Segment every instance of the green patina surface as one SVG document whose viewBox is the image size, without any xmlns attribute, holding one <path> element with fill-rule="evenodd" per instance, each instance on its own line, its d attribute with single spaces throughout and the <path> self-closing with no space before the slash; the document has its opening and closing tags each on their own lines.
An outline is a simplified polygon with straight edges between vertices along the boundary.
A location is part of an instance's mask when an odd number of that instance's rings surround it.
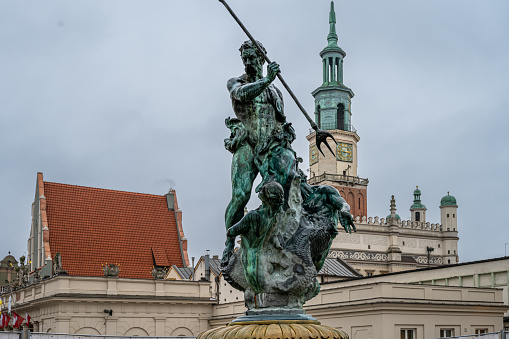
<svg viewBox="0 0 509 339">
<path fill-rule="evenodd" d="M 456 198 L 453 196 L 449 195 L 449 191 L 448 194 L 446 196 L 442 197 L 441 201 L 440 206 L 453 206 L 457 205 Z"/>
</svg>

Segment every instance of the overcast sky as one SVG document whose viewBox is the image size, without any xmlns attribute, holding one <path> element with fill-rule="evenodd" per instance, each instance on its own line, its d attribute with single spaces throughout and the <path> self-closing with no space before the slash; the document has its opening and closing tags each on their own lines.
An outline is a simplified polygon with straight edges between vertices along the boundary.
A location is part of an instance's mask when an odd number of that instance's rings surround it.
<svg viewBox="0 0 509 339">
<path fill-rule="evenodd" d="M 230 198 L 229 168 L 232 155 L 223 148 L 223 139 L 230 135 L 223 119 L 233 115 L 225 81 L 244 72 L 238 49 L 246 37 L 217 0 L 183 1 L 103 1 L 32 1 L 0 0 L 0 239 L 0 258 L 12 251 L 17 258 L 26 252 L 37 171 L 43 172 L 46 181 L 163 195 L 172 187 L 176 189 L 191 256 L 201 256 L 208 248 L 212 254 L 221 254 L 224 240 L 224 210 Z M 391 194 L 395 194 L 398 214 L 404 219 L 409 218 L 413 190 L 419 185 L 430 223 L 440 222 L 439 203 L 448 190 L 458 199 L 459 260 L 467 261 L 504 256 L 505 243 L 509 243 L 508 209 L 509 79 L 509 1 L 438 0 L 414 1 L 403 0 L 335 1 L 339 45 L 345 50 L 344 81 L 356 94 L 352 101 L 352 122 L 359 135 L 359 175 L 370 180 L 368 191 L 368 216 L 387 216 Z M 327 44 L 329 1 L 263 0 L 229 0 L 230 5 L 256 38 L 264 43 L 270 58 L 280 63 L 283 75 L 309 113 L 314 109 L 311 91 L 321 85 L 322 65 L 319 53 Z M 304 160 L 303 169 L 308 168 L 307 122 L 285 92 L 286 116 L 294 124 L 298 137 L 293 147 Z M 258 198 L 250 200 L 249 209 L 259 206 Z"/>
</svg>

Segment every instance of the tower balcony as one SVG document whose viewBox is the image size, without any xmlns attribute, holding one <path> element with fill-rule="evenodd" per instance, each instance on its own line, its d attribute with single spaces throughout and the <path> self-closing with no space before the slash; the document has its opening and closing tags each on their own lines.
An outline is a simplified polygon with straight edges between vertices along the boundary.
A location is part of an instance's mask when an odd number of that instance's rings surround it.
<svg viewBox="0 0 509 339">
<path fill-rule="evenodd" d="M 370 181 L 366 178 L 360 178 L 356 176 L 345 175 L 341 174 L 336 174 L 325 173 L 318 175 L 308 179 L 308 184 L 312 185 L 315 184 L 319 184 L 320 182 L 327 181 L 346 183 L 367 186 Z"/>
<path fill-rule="evenodd" d="M 357 134 L 357 130 L 355 129 L 353 125 L 345 125 L 345 129 L 341 129 L 341 130 L 349 132 L 353 132 L 353 133 Z M 313 134 L 315 131 L 314 129 L 310 128 L 309 131 L 309 135 Z"/>
</svg>

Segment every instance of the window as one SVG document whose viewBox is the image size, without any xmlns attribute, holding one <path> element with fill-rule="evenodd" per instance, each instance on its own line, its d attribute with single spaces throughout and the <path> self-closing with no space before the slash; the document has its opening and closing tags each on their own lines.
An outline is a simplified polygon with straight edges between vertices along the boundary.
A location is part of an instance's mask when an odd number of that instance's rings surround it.
<svg viewBox="0 0 509 339">
<path fill-rule="evenodd" d="M 455 218 L 455 214 L 453 214 L 453 218 Z"/>
<path fill-rule="evenodd" d="M 438 248 L 440 248 L 440 244 L 438 244 Z"/>
<path fill-rule="evenodd" d="M 373 276 L 373 272 L 366 272 L 368 277 Z"/>
<path fill-rule="evenodd" d="M 450 250 L 448 250 L 448 254 L 450 254 Z"/>
<path fill-rule="evenodd" d="M 316 112 L 318 113 L 317 115 L 318 119 L 317 120 L 317 125 L 320 127 L 318 128 L 322 128 L 321 125 L 321 118 L 320 105 L 318 105 L 317 108 Z"/>
<path fill-rule="evenodd" d="M 454 329 L 440 329 L 440 337 L 444 338 L 445 337 L 450 337 L 455 335 L 454 333 Z"/>
<path fill-rule="evenodd" d="M 344 105 L 340 103 L 337 107 L 337 129 L 344 130 L 345 130 L 344 118 L 345 114 L 344 113 L 345 107 Z"/>
<path fill-rule="evenodd" d="M 450 258 L 449 260 L 448 258 L 448 264 L 452 263 L 451 262 Z"/>
<path fill-rule="evenodd" d="M 449 218 L 449 214 L 447 214 L 447 218 Z"/>
<path fill-rule="evenodd" d="M 479 329 L 475 329 L 475 334 L 484 334 L 488 333 L 488 329 L 486 328 L 477 328 Z"/>
<path fill-rule="evenodd" d="M 403 240 L 402 245 L 405 246 L 405 242 Z"/>
<path fill-rule="evenodd" d="M 368 245 L 368 249 L 371 249 L 371 245 Z"/>
<path fill-rule="evenodd" d="M 420 212 L 416 212 L 415 215 L 415 219 L 416 221 L 420 221 Z"/>
<path fill-rule="evenodd" d="M 416 329 L 401 329 L 401 339 L 416 339 L 416 334 L 415 336 Z"/>
</svg>

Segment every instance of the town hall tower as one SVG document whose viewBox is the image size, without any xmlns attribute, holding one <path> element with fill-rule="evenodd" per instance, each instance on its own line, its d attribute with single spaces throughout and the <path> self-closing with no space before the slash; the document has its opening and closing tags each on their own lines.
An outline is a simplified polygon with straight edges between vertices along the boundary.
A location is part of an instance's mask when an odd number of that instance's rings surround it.
<svg viewBox="0 0 509 339">
<path fill-rule="evenodd" d="M 336 21 L 333 1 L 332 0 L 329 16 L 329 33 L 327 37 L 328 44 L 320 53 L 323 66 L 323 84 L 312 92 L 315 102 L 315 121 L 320 129 L 329 131 L 337 141 L 337 146 L 332 140 L 328 140 L 330 147 L 334 150 L 335 154 L 328 152 L 320 153 L 316 144 L 316 133 L 314 132 L 307 136 L 309 143 L 310 184 L 328 184 L 336 187 L 342 196 L 351 207 L 351 212 L 354 217 L 367 215 L 367 190 L 368 180 L 359 178 L 357 170 L 357 163 L 358 159 L 357 144 L 360 139 L 352 123 L 351 99 L 354 95 L 353 91 L 343 83 L 343 61 L 346 54 L 338 45 L 338 38 L 335 25 Z"/>
</svg>

